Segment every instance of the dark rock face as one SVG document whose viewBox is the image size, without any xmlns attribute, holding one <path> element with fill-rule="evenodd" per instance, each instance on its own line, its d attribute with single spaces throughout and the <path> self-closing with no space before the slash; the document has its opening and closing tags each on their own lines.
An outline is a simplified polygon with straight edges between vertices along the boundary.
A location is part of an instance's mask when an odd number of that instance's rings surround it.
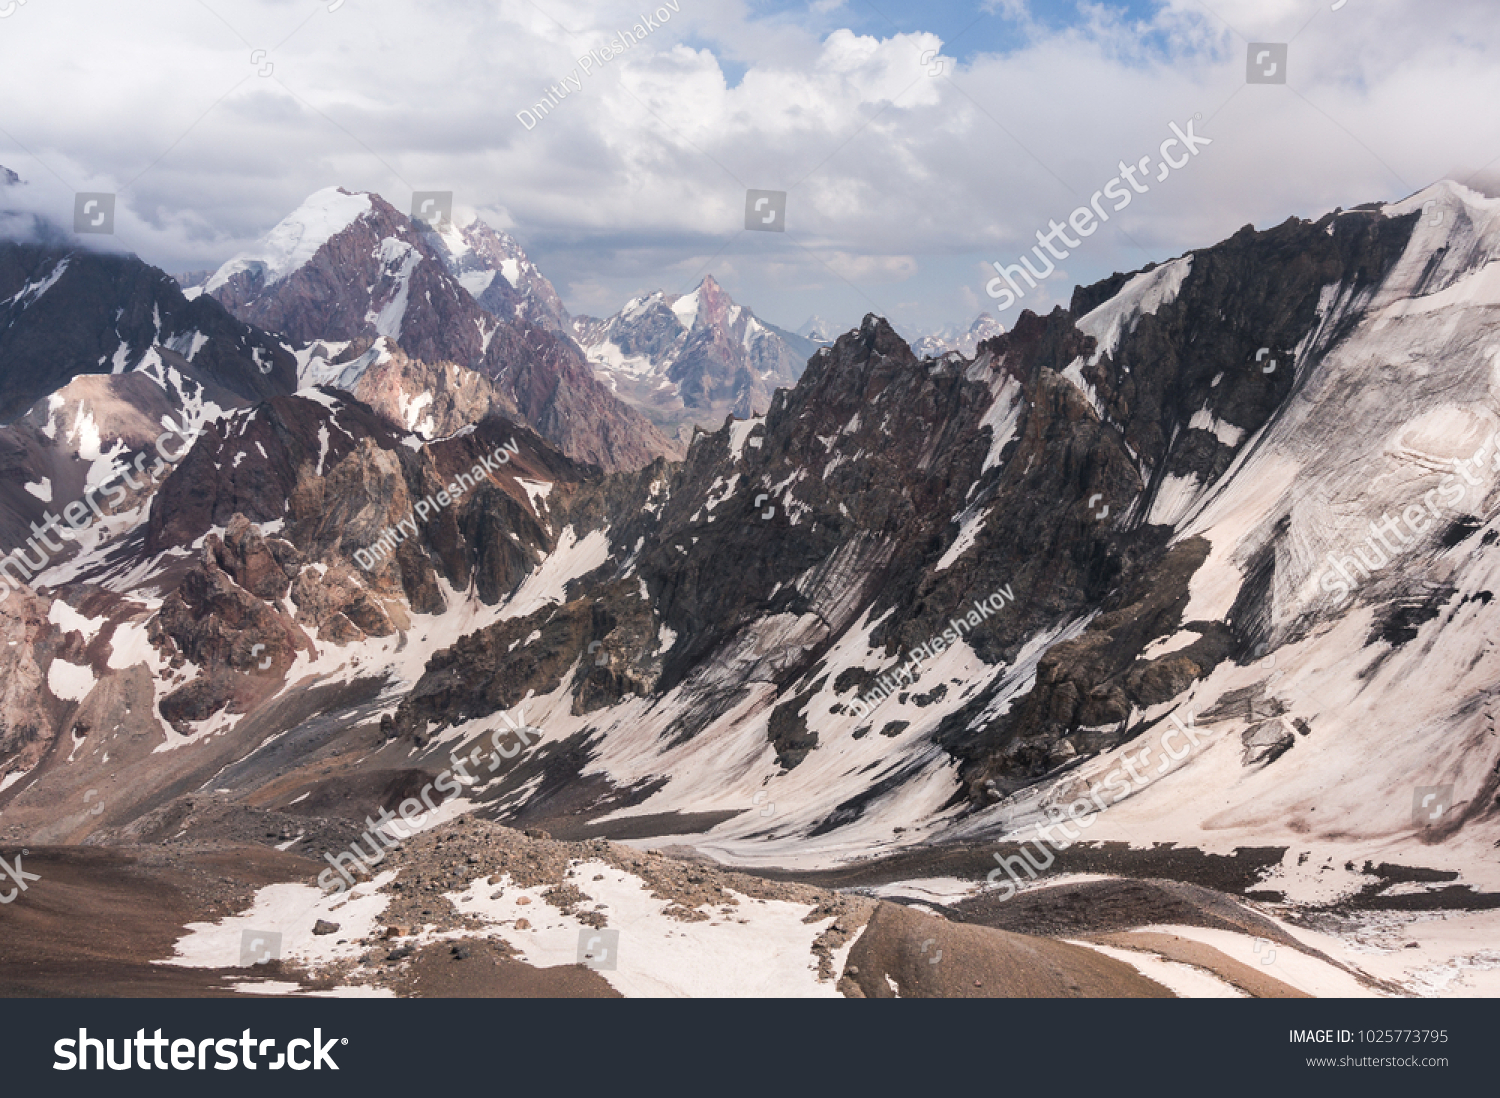
<svg viewBox="0 0 1500 1098">
<path fill-rule="evenodd" d="M 355 401 L 336 401 L 338 416 L 327 405 L 299 397 L 278 397 L 250 412 L 240 413 L 209 428 L 161 488 L 148 525 L 146 547 L 151 553 L 188 543 L 215 526 L 227 525 L 233 515 L 240 513 L 256 524 L 281 520 L 290 506 L 297 507 L 306 496 L 299 496 L 299 484 L 308 465 L 331 472 L 367 438 L 380 450 L 395 453 L 401 437 L 383 420 Z M 358 502 L 345 498 L 332 517 L 350 519 Z M 352 540 L 363 533 L 357 525 L 347 533 Z M 365 493 L 378 492 L 378 485 L 366 485 Z M 314 555 L 324 546 L 307 547 Z"/>
<path fill-rule="evenodd" d="M 1225 471 L 1234 451 L 1205 430 L 1188 427 L 1176 444 L 1170 442 L 1172 426 L 1184 426 L 1201 409 L 1249 434 L 1266 421 L 1291 393 L 1297 371 L 1291 352 L 1315 324 L 1320 288 L 1340 280 L 1357 291 L 1375 284 L 1389 269 L 1409 240 L 1412 219 L 1348 213 L 1305 223 L 1294 218 L 1261 234 L 1247 226 L 1219 245 L 1190 253 L 1193 267 L 1174 300 L 1139 321 L 1117 350 L 1082 368 L 1082 376 L 1095 389 L 1109 419 L 1135 453 L 1168 458 L 1154 462 L 1153 489 L 1166 476 L 1192 474 L 1209 481 Z M 1078 318 L 1115 293 L 1128 277 L 1119 274 L 1095 286 L 1076 289 L 1070 311 Z"/>
<path fill-rule="evenodd" d="M 448 270 L 434 236 L 414 224 L 377 195 L 369 195 L 370 211 L 324 242 L 306 263 L 269 285 L 261 267 L 238 271 L 212 290 L 214 296 L 241 319 L 304 344 L 322 340 L 370 343 L 380 335 L 393 339 L 407 356 L 430 364 L 455 363 L 490 378 L 505 404 L 499 410 L 522 418 L 573 457 L 612 469 L 636 467 L 676 449 L 641 416 L 609 394 L 568 339 L 520 318 L 500 319 L 483 309 Z"/>
<path fill-rule="evenodd" d="M 288 663 L 294 651 L 307 647 L 307 642 L 262 598 L 258 598 L 239 584 L 235 576 L 221 568 L 221 560 L 232 565 L 240 564 L 217 536 L 211 534 L 206 540 L 197 567 L 190 570 L 181 586 L 167 598 L 155 623 L 163 638 L 170 638 L 172 654 L 182 656 L 201 667 L 246 669 L 253 664 L 248 638 L 275 642 L 275 648 L 284 653 Z"/>
<path fill-rule="evenodd" d="M 188 301 L 171 277 L 133 257 L 98 254 L 39 245 L 0 242 L 0 421 L 9 421 L 77 375 L 141 369 L 151 352 L 203 384 L 256 401 L 296 388 L 295 359 L 271 337 L 233 317 L 216 302 L 201 297 Z"/>
<path fill-rule="evenodd" d="M 160 489 L 146 533 L 149 553 L 189 544 L 218 525 L 228 527 L 236 558 L 255 549 L 262 575 L 249 574 L 249 562 L 232 570 L 247 589 L 287 584 L 305 561 L 356 568 L 355 554 L 370 549 L 386 531 L 417 515 L 419 533 L 371 570 L 364 582 L 376 591 L 403 596 L 420 613 L 442 608 L 433 585 L 439 574 L 460 590 L 473 581 L 482 598 L 492 603 L 514 588 L 554 537 L 541 526 L 517 475 L 584 484 L 593 474 L 562 457 L 533 433 L 497 417 L 458 437 L 415 449 L 365 405 L 326 389 L 325 401 L 285 396 L 223 422 L 203 436 Z M 464 474 L 473 480 L 476 466 L 484 475 L 451 506 L 435 505 L 437 494 Z M 238 542 L 238 522 L 281 524 L 282 534 L 261 544 L 256 534 Z M 415 506 L 430 499 L 423 514 Z M 383 617 L 359 611 L 378 623 Z"/>
<path fill-rule="evenodd" d="M 650 609 L 626 583 L 592 597 L 545 608 L 523 618 L 504 620 L 472 634 L 431 660 L 421 681 L 399 708 L 393 724 L 397 733 L 413 737 L 430 728 L 440 730 L 473 718 L 516 707 L 532 690 L 541 693 L 556 690 L 574 663 L 579 664 L 579 686 L 573 708 L 579 714 L 619 700 L 628 693 L 648 695 L 657 682 L 646 660 L 612 663 L 614 650 L 637 648 L 654 634 Z M 535 632 L 541 635 L 528 643 L 519 643 Z"/>
<path fill-rule="evenodd" d="M 1033 692 L 988 728 L 971 723 L 989 697 L 983 695 L 946 722 L 939 736 L 960 757 L 971 797 L 980 798 L 985 787 L 1002 793 L 1045 775 L 1081 748 L 1096 750 L 1136 734 L 1126 721 L 1132 706 L 1144 708 L 1175 696 L 1225 658 L 1241 658 L 1258 637 L 1252 607 L 1241 605 L 1228 624 L 1179 622 L 1188 580 L 1207 550 L 1188 541 L 1165 551 L 1164 528 L 1141 524 L 1105 536 L 1081 504 L 1096 493 L 1119 514 L 1136 502 L 1143 517 L 1167 475 L 1193 476 L 1206 485 L 1224 472 L 1238 451 L 1279 409 L 1296 382 L 1291 353 L 1315 324 L 1319 291 L 1335 281 L 1358 289 L 1379 282 L 1408 242 L 1413 219 L 1330 215 L 1315 223 L 1291 221 L 1261 234 L 1247 228 L 1216 247 L 1191 253 L 1192 267 L 1174 299 L 1139 319 L 1111 353 L 1085 356 L 1081 376 L 1093 388 L 1106 417 L 1065 415 L 1038 426 L 1057 435 L 1063 449 L 1027 457 L 1033 424 L 1047 404 L 1032 398 L 1016 454 L 1007 460 L 1005 479 L 1019 465 L 1083 472 L 1076 481 L 1047 474 L 1004 485 L 998 495 L 1005 520 L 992 519 L 974 541 L 982 561 L 1022 547 L 1014 561 L 1023 614 L 1043 589 L 1047 615 L 1100 612 L 1083 636 L 1053 648 L 1040 662 Z M 1063 336 L 1087 313 L 1118 294 L 1129 278 L 1121 275 L 1076 291 L 1071 312 L 1055 311 L 1040 334 L 1024 314 L 1013 333 L 985 345 L 1001 352 L 1035 337 L 1026 376 L 1035 384 L 1060 373 L 1080 350 Z M 1044 510 L 1058 500 L 1075 500 L 1086 517 L 1050 545 L 1026 544 L 1028 497 Z M 1198 630 L 1201 640 L 1154 662 L 1137 658 L 1149 642 L 1181 626 Z M 1203 409 L 1241 433 L 1237 446 L 1187 423 Z M 1050 554 L 1071 560 L 1071 567 L 1038 577 L 1036 563 Z M 1274 357 L 1279 366 L 1269 373 L 1262 364 Z M 1081 731 L 1111 725 L 1108 734 Z"/>
<path fill-rule="evenodd" d="M 459 437 L 415 448 L 365 405 L 326 389 L 322 400 L 285 396 L 219 423 L 202 437 L 157 493 L 146 535 L 146 551 L 155 553 L 205 540 L 152 625 L 151 640 L 171 659 L 196 664 L 200 676 L 171 694 L 162 711 L 174 722 L 198 720 L 255 695 L 245 676 L 280 676 L 300 651 L 388 636 L 409 626 L 409 614 L 444 611 L 440 580 L 492 604 L 507 596 L 557 543 L 552 523 L 541 519 L 517 476 L 559 482 L 558 503 L 598 474 L 563 457 L 535 434 L 500 418 L 489 419 Z M 376 548 L 393 528 L 404 537 L 391 553 Z M 437 494 L 459 485 L 458 499 L 442 507 Z M 281 608 L 289 595 L 294 614 Z"/>
</svg>

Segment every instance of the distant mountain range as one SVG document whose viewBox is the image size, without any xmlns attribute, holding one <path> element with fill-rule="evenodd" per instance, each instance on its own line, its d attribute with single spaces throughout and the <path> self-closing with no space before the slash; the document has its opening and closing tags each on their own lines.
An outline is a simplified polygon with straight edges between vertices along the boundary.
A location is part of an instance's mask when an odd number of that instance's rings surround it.
<svg viewBox="0 0 1500 1098">
<path fill-rule="evenodd" d="M 979 344 L 985 340 L 1003 334 L 1006 329 L 987 312 L 983 312 L 966 328 L 956 325 L 950 325 L 923 335 L 912 341 L 911 346 L 913 353 L 922 358 L 935 358 L 954 351 L 971 358 L 975 355 Z"/>
<path fill-rule="evenodd" d="M 836 339 L 841 330 L 814 314 L 802 326 L 797 329 L 797 334 L 820 346 L 832 344 Z"/>
<path fill-rule="evenodd" d="M 689 431 L 693 425 L 716 429 L 728 414 L 743 419 L 765 412 L 776 389 L 793 386 L 818 346 L 811 341 L 758 319 L 751 310 L 735 303 L 710 275 L 688 294 L 674 295 L 660 291 L 630 300 L 617 314 L 605 320 L 582 316 L 572 320 L 572 334 L 586 352 L 597 373 L 616 394 L 661 425 Z"/>
<path fill-rule="evenodd" d="M 315 194 L 250 249 L 226 262 L 202 288 L 238 318 L 311 350 L 300 357 L 304 376 L 326 376 L 333 365 L 340 385 L 354 392 L 362 370 L 377 361 L 380 339 L 397 345 L 405 358 L 428 367 L 407 385 L 393 380 L 387 392 L 396 407 L 432 398 L 431 385 L 477 373 L 489 382 L 482 392 L 474 417 L 498 410 L 522 418 L 570 455 L 611 469 L 640 466 L 658 455 L 677 453 L 676 446 L 599 382 L 576 346 L 553 327 L 562 305 L 511 241 L 478 222 L 440 234 L 401 213 L 378 195 L 329 188 Z M 521 288 L 504 276 L 509 270 Z"/>
</svg>

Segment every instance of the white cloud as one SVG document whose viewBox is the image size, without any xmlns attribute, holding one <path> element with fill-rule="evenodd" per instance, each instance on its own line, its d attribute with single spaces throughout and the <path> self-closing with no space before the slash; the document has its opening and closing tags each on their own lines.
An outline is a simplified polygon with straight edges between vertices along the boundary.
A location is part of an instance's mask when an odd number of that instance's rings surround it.
<svg viewBox="0 0 1500 1098">
<path fill-rule="evenodd" d="M 1170 122 L 1192 119 L 1214 145 L 1137 201 L 1068 260 L 1069 272 L 1086 281 L 1215 242 L 1239 228 L 1400 195 L 1462 165 L 1477 169 L 1500 156 L 1500 68 L 1495 58 L 1500 22 L 1489 2 L 1457 0 L 1437 8 L 1412 0 L 1352 0 L 1340 10 L 1293 0 L 1218 0 L 1212 14 L 1192 0 L 1166 0 L 1146 23 L 1128 22 L 1097 5 L 1064 30 L 1045 30 L 1014 0 L 999 5 L 1021 27 L 1021 45 L 1001 55 L 966 55 L 928 32 L 885 35 L 819 29 L 853 10 L 824 3 L 817 12 L 758 17 L 740 0 L 687 0 L 641 42 L 590 74 L 530 132 L 515 117 L 639 16 L 637 2 L 435 0 L 419 6 L 313 5 L 291 0 L 206 0 L 211 7 L 143 2 L 110 6 L 26 5 L 3 28 L 0 95 L 8 105 L 0 161 L 28 178 L 36 203 L 70 222 L 73 189 L 119 191 L 120 242 L 170 270 L 212 265 L 245 246 L 313 191 L 331 184 L 379 191 L 400 208 L 414 189 L 447 189 L 516 233 L 551 277 L 590 312 L 642 285 L 668 288 L 705 266 L 766 318 L 795 327 L 810 311 L 838 317 L 880 305 L 904 314 L 884 288 L 900 284 L 921 323 L 955 321 L 984 283 L 969 274 L 989 259 L 1009 261 L 1118 172 L 1119 161 L 1156 153 Z M 741 233 L 745 187 L 788 190 L 788 234 Z M 1250 40 L 1291 41 L 1287 86 L 1245 86 L 1245 36 Z M 748 67 L 731 89 L 720 60 Z M 944 56 L 943 75 L 927 76 L 926 53 Z"/>
<path fill-rule="evenodd" d="M 844 279 L 861 284 L 882 284 L 903 282 L 915 275 L 918 264 L 912 255 L 853 255 L 842 251 L 823 257 L 828 266 Z"/>
</svg>

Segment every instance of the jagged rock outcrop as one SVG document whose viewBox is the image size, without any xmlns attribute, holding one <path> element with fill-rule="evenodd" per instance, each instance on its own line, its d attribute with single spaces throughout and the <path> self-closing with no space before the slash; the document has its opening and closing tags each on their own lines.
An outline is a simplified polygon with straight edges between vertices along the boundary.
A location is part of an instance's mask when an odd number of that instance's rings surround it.
<svg viewBox="0 0 1500 1098">
<path fill-rule="evenodd" d="M 571 318 L 552 284 L 534 264 L 519 243 L 510 233 L 495 229 L 475 215 L 467 221 L 460 218 L 445 223 L 431 236 L 441 252 L 449 270 L 484 309 L 502 320 L 521 320 L 571 340 Z"/>
</svg>

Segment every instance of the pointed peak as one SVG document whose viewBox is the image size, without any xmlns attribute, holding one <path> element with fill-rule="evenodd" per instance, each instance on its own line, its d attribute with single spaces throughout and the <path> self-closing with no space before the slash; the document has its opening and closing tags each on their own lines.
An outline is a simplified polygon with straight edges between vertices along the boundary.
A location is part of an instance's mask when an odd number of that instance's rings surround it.
<svg viewBox="0 0 1500 1098">
<path fill-rule="evenodd" d="M 331 186 L 315 192 L 252 246 L 223 265 L 205 287 L 205 292 L 213 293 L 240 272 L 258 269 L 262 272 L 265 285 L 269 285 L 291 274 L 307 263 L 325 243 L 377 207 L 375 203 L 386 205 L 378 195 L 349 191 L 339 186 Z"/>
</svg>

